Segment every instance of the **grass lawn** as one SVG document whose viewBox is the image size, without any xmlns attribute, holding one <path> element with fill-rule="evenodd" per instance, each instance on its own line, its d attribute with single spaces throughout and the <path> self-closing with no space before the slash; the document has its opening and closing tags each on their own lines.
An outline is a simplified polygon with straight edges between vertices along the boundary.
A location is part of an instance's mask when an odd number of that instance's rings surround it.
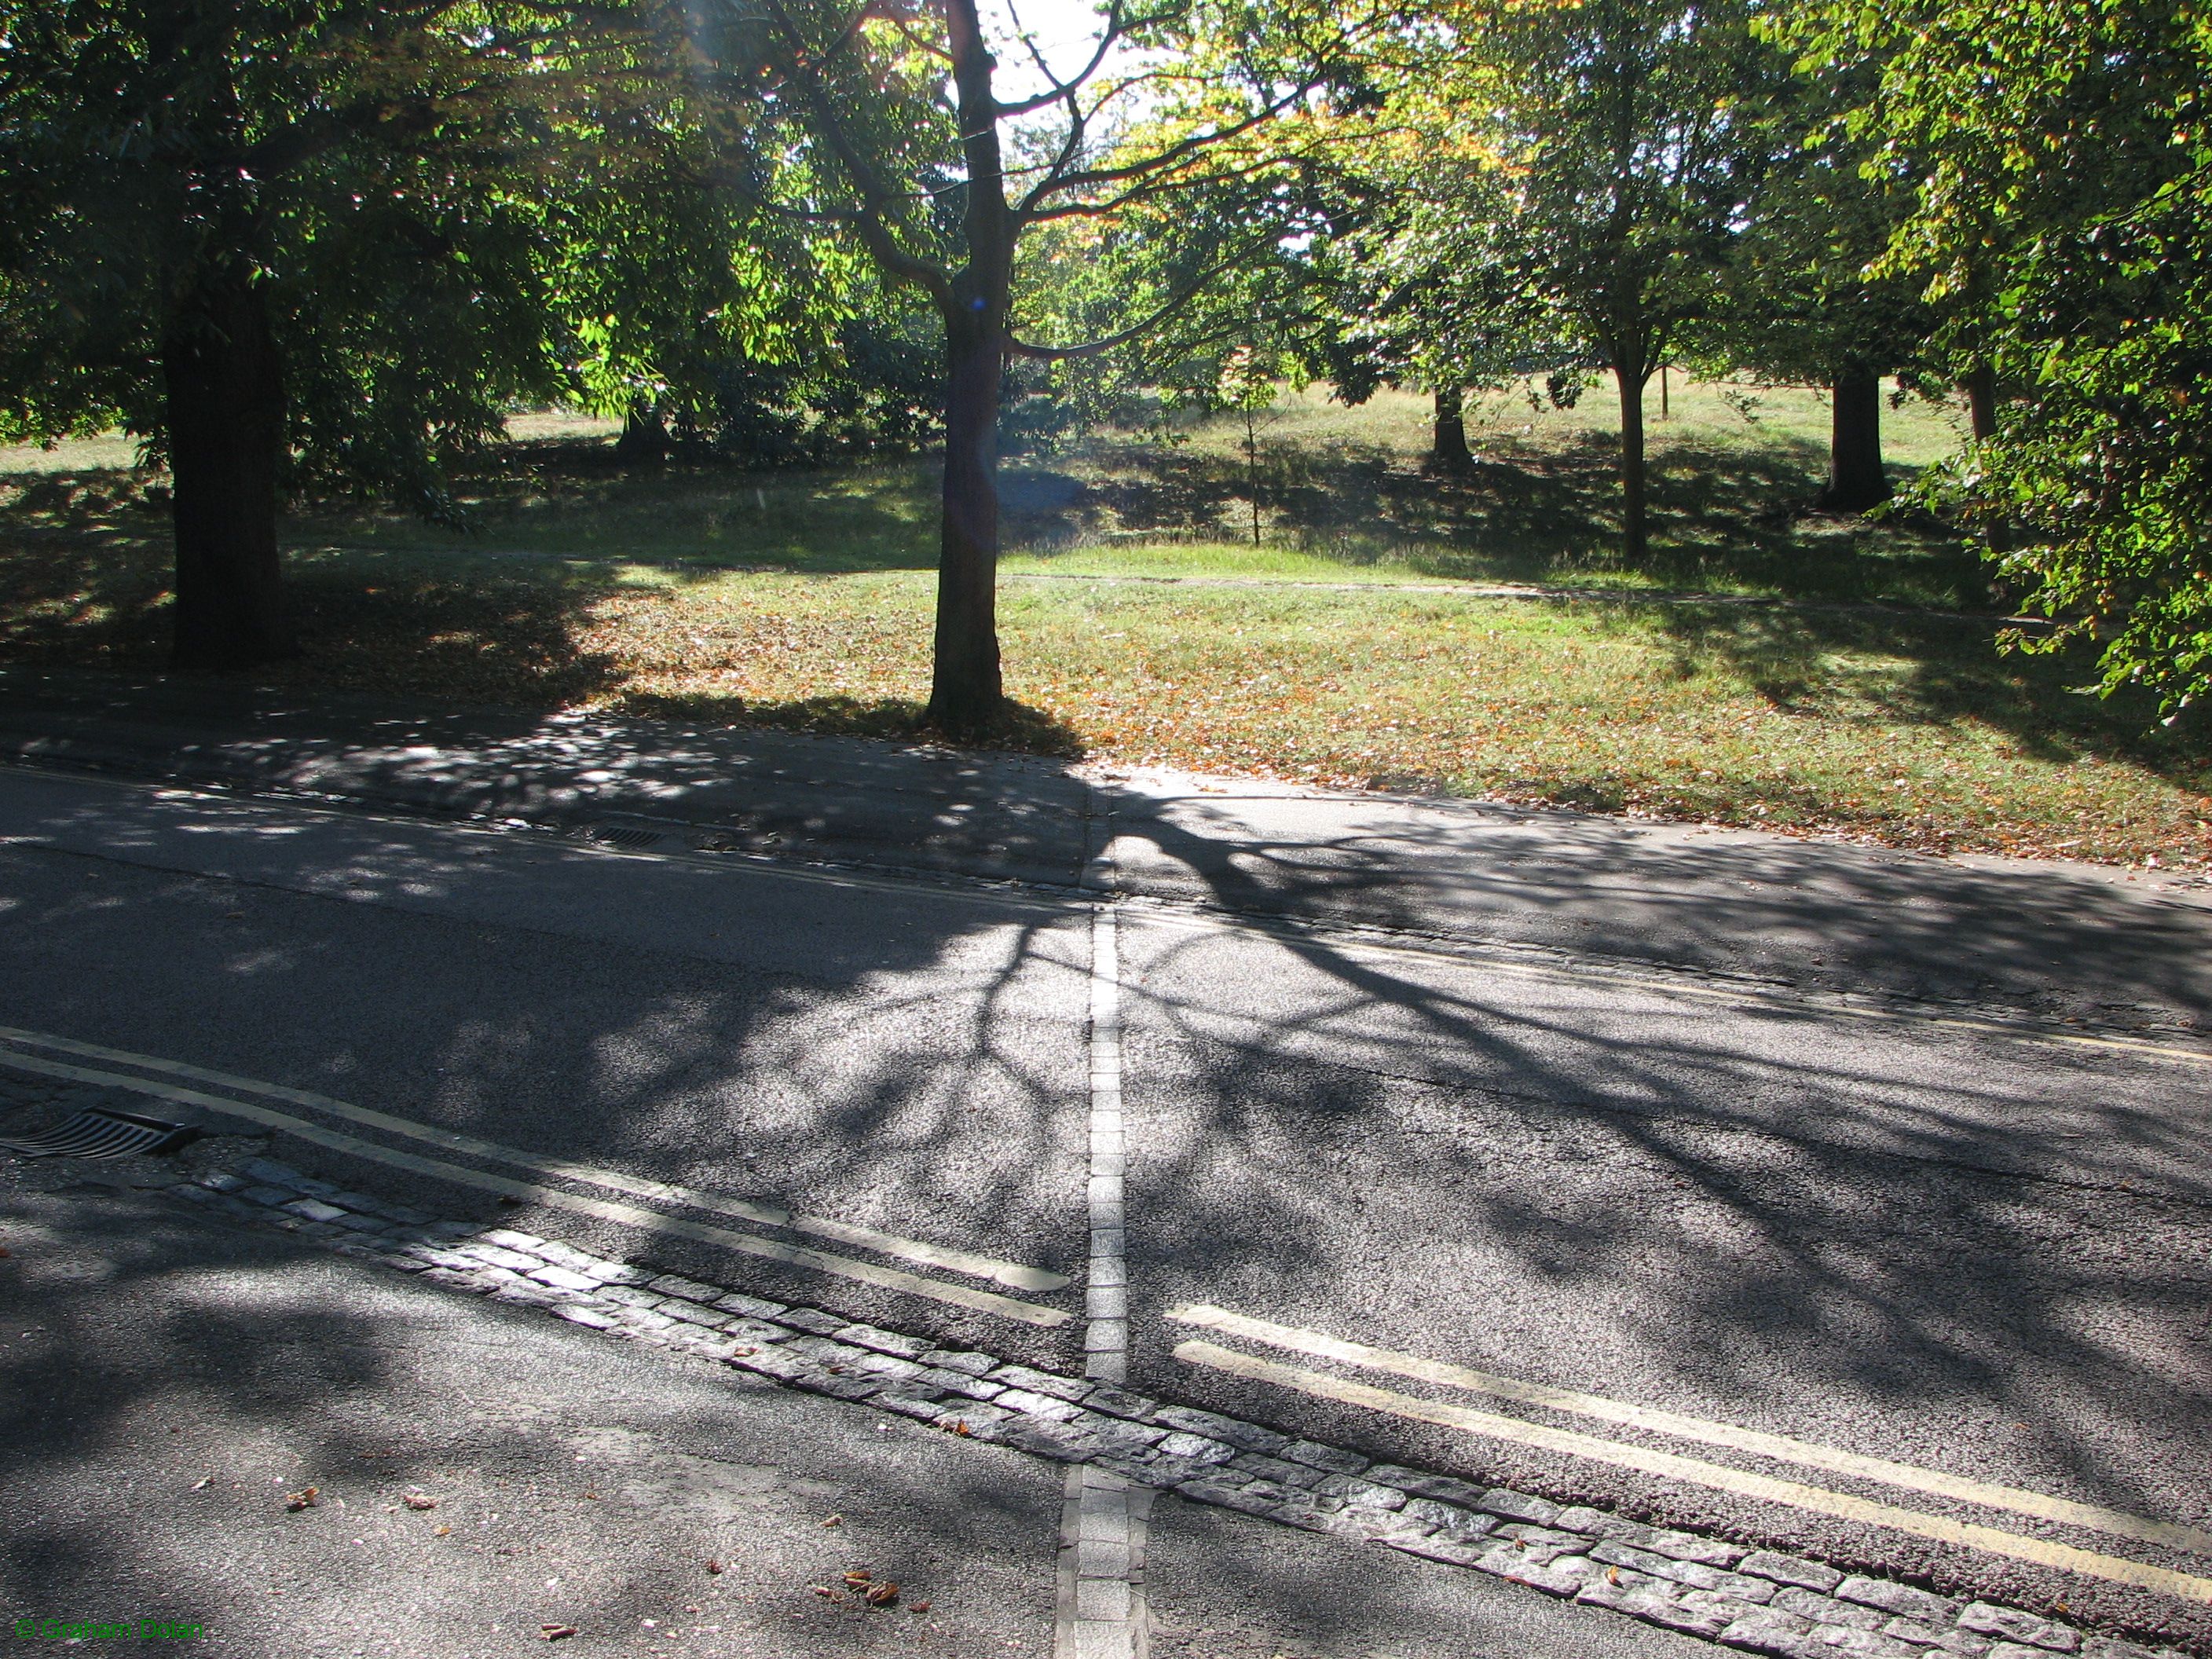
<svg viewBox="0 0 2212 1659">
<path fill-rule="evenodd" d="M 1500 397 L 1470 412 L 1480 466 L 1464 481 L 1425 477 L 1425 405 L 1393 394 L 1357 411 L 1287 394 L 1261 434 L 1261 546 L 1250 546 L 1242 427 L 1199 422 L 1167 444 L 1115 435 L 1008 466 L 1009 545 L 1001 611 L 1009 693 L 1022 705 L 1004 740 L 1051 753 L 1352 784 L 1370 782 L 1868 837 L 1897 845 L 2203 866 L 2212 848 L 2212 755 L 2201 737 L 2156 730 L 2144 711 L 2075 694 L 2086 663 L 1997 655 L 1987 592 L 1978 561 L 1934 527 L 1875 527 L 1792 514 L 1817 488 L 1826 414 L 1810 393 L 1770 392 L 1749 422 L 1716 389 L 1676 387 L 1673 421 L 1654 427 L 1659 550 L 1644 569 L 1622 570 L 1609 553 L 1609 398 L 1540 415 Z M 533 416 L 471 488 L 483 525 L 464 537 L 375 510 L 302 513 L 286 526 L 307 657 L 274 675 L 280 682 L 528 708 L 613 707 L 823 731 L 907 732 L 926 691 L 934 526 L 927 466 L 899 463 L 800 474 L 684 467 L 624 474 L 592 422 Z M 158 666 L 166 598 L 164 523 L 118 443 L 94 453 L 0 453 L 0 659 Z M 1924 465 L 1954 442 L 1949 412 L 1920 407 L 1892 418 L 1891 455 Z M 1577 597 L 1496 599 L 1479 587 L 1500 582 L 1564 585 Z"/>
</svg>

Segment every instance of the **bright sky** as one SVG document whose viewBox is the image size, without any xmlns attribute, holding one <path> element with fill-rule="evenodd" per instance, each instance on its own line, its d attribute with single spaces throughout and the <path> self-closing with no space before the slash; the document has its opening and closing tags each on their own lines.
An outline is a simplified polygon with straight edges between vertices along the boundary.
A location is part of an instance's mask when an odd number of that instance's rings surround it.
<svg viewBox="0 0 2212 1659">
<path fill-rule="evenodd" d="M 1103 27 L 1103 8 L 1090 0 L 978 0 L 1000 66 L 995 80 L 1000 97 L 1011 100 L 1032 94 L 1046 88 L 1026 47 L 1019 43 L 1015 24 L 1016 18 L 1057 76 L 1064 76 L 1079 72 L 1090 59 Z"/>
</svg>

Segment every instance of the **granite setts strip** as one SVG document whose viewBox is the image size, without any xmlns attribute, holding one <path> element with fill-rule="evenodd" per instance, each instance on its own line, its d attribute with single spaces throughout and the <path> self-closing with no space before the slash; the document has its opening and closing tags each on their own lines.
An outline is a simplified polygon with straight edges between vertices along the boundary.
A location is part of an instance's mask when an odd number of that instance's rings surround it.
<svg viewBox="0 0 2212 1659">
<path fill-rule="evenodd" d="M 720 1286 L 602 1258 L 510 1228 L 472 1226 L 337 1188 L 274 1160 L 257 1158 L 167 1189 L 197 1206 L 278 1229 L 447 1288 L 533 1308 L 602 1333 L 726 1364 L 786 1386 L 839 1398 L 1057 1461 L 1088 1463 L 1142 1485 L 1314 1532 L 1401 1549 L 1774 1659 L 2187 1659 L 2184 1654 L 2080 1631 L 2041 1615 L 1837 1570 L 1815 1561 L 1639 1523 L 1598 1510 L 1393 1465 L 1108 1383 L 1067 1377 Z"/>
</svg>

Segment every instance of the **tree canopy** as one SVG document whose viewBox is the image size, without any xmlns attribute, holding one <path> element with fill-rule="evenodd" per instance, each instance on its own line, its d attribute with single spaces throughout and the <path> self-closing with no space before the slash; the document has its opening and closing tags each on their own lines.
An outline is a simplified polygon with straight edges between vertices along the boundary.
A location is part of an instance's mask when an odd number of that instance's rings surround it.
<svg viewBox="0 0 2212 1659">
<path fill-rule="evenodd" d="M 995 606 L 1000 434 L 1092 419 L 1143 389 L 1214 408 L 1253 406 L 1276 380 L 1321 378 L 1349 400 L 1388 382 L 1435 396 L 1437 463 L 1463 466 L 1462 393 L 1525 380 L 1565 399 L 1603 374 L 1620 397 L 1622 557 L 1645 558 L 1644 388 L 1668 362 L 1826 387 L 1834 411 L 1826 510 L 1860 513 L 1891 493 L 1880 448 L 1881 380 L 1972 405 L 1975 441 L 1918 500 L 1982 528 L 2000 581 L 2055 622 L 2037 648 L 2094 638 L 2106 686 L 2144 684 L 2176 715 L 2212 685 L 2212 550 L 2207 550 L 2207 32 L 2172 0 L 1431 0 L 1371 9 L 1304 0 L 1103 0 L 1085 40 L 1042 34 L 981 0 L 0 0 L 0 436 L 35 439 L 121 424 L 173 474 L 179 665 L 225 668 L 289 651 L 274 523 L 288 493 L 370 489 L 456 519 L 447 471 L 523 402 L 562 400 L 627 421 L 626 457 L 713 450 L 754 465 L 927 441 L 945 455 L 931 720 L 951 731 L 986 729 L 1002 702 Z"/>
</svg>

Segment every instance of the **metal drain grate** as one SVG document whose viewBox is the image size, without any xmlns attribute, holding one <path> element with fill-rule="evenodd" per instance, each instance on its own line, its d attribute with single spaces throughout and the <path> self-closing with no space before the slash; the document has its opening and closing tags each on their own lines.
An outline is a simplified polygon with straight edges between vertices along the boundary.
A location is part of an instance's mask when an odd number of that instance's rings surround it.
<svg viewBox="0 0 2212 1659">
<path fill-rule="evenodd" d="M 662 832 L 641 829 L 595 827 L 584 830 L 584 837 L 594 842 L 625 848 L 643 848 L 659 845 L 664 838 Z"/>
<path fill-rule="evenodd" d="M 99 1109 L 82 1110 L 52 1130 L 18 1139 L 0 1139 L 0 1147 L 28 1157 L 111 1158 L 169 1152 L 196 1137 L 198 1131 L 189 1127 L 135 1115 Z"/>
</svg>

